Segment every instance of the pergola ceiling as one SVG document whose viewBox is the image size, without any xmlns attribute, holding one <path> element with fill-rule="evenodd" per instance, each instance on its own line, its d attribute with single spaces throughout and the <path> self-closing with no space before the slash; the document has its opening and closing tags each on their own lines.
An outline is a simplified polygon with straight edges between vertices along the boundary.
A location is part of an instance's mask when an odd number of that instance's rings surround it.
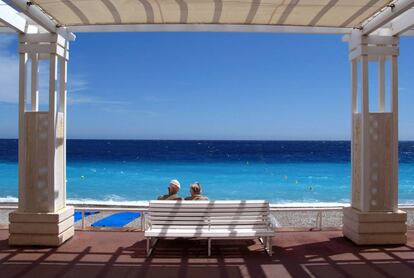
<svg viewBox="0 0 414 278">
<path fill-rule="evenodd" d="M 390 0 L 35 0 L 31 2 L 36 4 L 59 24 L 65 26 L 94 25 L 132 24 L 245 24 L 329 27 L 355 27 L 390 3 Z"/>
</svg>

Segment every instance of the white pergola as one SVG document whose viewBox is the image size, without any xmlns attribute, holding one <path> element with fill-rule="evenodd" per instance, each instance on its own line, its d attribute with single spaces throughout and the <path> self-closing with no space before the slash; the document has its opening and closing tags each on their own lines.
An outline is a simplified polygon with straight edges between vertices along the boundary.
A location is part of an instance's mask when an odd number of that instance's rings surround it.
<svg viewBox="0 0 414 278">
<path fill-rule="evenodd" d="M 352 197 L 351 206 L 344 209 L 343 234 L 357 244 L 401 244 L 406 242 L 406 214 L 398 209 L 398 71 L 399 37 L 414 35 L 414 0 L 187 0 L 0 0 L 0 32 L 17 32 L 19 36 L 19 199 L 18 210 L 10 214 L 10 245 L 38 245 L 57 246 L 74 235 L 73 207 L 66 206 L 66 110 L 67 66 L 69 58 L 69 41 L 75 41 L 75 32 L 258 32 L 281 33 L 344 34 L 343 39 L 349 44 L 349 59 L 351 64 L 352 112 Z M 41 113 L 38 108 L 38 86 L 39 60 L 49 60 L 49 110 Z M 378 109 L 374 111 L 369 110 L 369 61 L 378 65 Z M 29 69 L 31 73 L 30 88 L 26 86 Z"/>
</svg>

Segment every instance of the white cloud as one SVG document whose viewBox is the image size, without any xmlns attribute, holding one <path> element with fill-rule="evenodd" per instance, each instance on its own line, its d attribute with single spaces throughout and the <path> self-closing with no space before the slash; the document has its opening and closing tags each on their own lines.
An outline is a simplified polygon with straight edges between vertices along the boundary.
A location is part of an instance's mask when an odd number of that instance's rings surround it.
<svg viewBox="0 0 414 278">
<path fill-rule="evenodd" d="M 113 105 L 125 105 L 129 103 L 122 101 L 108 100 L 97 98 L 98 97 L 87 96 L 76 94 L 71 94 L 68 98 L 68 103 L 69 105 L 78 104 L 94 104 Z"/>
</svg>

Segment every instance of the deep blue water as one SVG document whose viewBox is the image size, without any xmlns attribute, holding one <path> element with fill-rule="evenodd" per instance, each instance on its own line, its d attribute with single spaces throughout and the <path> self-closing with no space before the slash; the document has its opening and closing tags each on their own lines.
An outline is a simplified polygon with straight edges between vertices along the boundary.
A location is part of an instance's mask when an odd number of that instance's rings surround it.
<svg viewBox="0 0 414 278">
<path fill-rule="evenodd" d="M 188 195 L 189 184 L 194 181 L 202 182 L 204 193 L 212 199 L 266 199 L 278 204 L 309 203 L 349 203 L 350 191 L 350 143 L 346 141 L 168 141 L 146 140 L 67 140 L 67 193 L 69 199 L 79 201 L 132 202 L 152 199 L 165 192 L 169 181 L 174 178 L 179 179 L 182 185 L 181 195 Z M 0 200 L 14 200 L 17 196 L 17 140 L 0 140 Z M 414 142 L 400 142 L 400 166 L 399 197 L 400 203 L 414 203 Z"/>
</svg>

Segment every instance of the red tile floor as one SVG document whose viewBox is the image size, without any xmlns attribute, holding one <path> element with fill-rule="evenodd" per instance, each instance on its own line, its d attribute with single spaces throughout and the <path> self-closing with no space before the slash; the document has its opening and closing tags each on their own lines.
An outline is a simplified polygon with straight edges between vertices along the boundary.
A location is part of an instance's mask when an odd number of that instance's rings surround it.
<svg viewBox="0 0 414 278">
<path fill-rule="evenodd" d="M 206 240 L 162 240 L 158 243 L 152 257 L 146 258 L 144 233 L 136 232 L 76 232 L 76 236 L 58 248 L 19 248 L 9 247 L 7 242 L 8 230 L 0 230 L 0 277 L 34 277 L 38 278 L 51 277 L 171 277 L 206 277 L 210 278 L 219 277 L 395 277 L 414 278 L 414 231 L 408 232 L 408 244 L 403 246 L 374 246 L 358 247 L 343 237 L 341 231 L 283 232 L 279 232 L 273 241 L 275 254 L 271 257 L 264 253 L 260 244 L 252 240 L 213 241 L 211 258 L 206 256 Z"/>
</svg>

